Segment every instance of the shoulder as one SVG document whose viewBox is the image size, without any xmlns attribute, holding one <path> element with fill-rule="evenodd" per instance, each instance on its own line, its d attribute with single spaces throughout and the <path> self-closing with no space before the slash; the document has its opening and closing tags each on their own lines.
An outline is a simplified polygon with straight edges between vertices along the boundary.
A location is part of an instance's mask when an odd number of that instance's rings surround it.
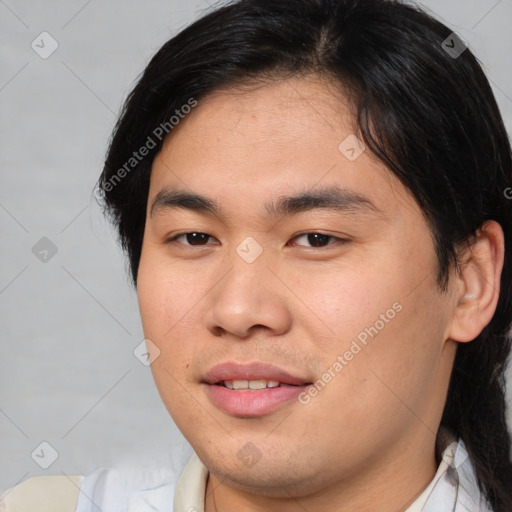
<svg viewBox="0 0 512 512">
<path fill-rule="evenodd" d="M 126 512 L 172 512 L 173 497 L 177 474 L 169 468 L 158 467 L 146 470 L 130 468 L 107 468 L 103 467 L 86 476 L 41 476 L 29 478 L 21 483 L 5 491 L 0 497 L 0 512 L 95 512 L 100 509 L 104 512 L 112 512 L 122 510 Z"/>
<path fill-rule="evenodd" d="M 121 510 L 125 512 L 172 512 L 172 507 L 175 485 L 178 476 L 170 467 L 157 467 L 144 469 L 123 467 L 113 468 L 101 468 L 84 478 L 80 488 L 80 492 L 75 512 L 95 512 L 99 509 L 103 512 L 117 512 Z"/>
<path fill-rule="evenodd" d="M 147 460 L 143 458 L 137 461 L 129 460 L 114 467 L 100 467 L 93 472 L 84 476 L 39 476 L 30 478 L 0 494 L 0 512 L 96 512 L 100 510 L 104 512 L 174 512 L 172 507 L 176 483 L 193 450 L 186 442 L 173 447 L 162 461 L 159 456 Z"/>
<path fill-rule="evenodd" d="M 79 492 L 84 476 L 42 476 L 32 477 L 13 487 L 5 491 L 0 498 L 0 512 L 74 512 L 78 502 Z"/>
</svg>

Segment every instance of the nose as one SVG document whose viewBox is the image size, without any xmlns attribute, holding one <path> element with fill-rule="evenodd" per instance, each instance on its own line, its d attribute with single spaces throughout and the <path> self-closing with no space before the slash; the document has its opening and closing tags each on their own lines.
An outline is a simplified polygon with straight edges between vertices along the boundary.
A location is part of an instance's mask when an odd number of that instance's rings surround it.
<svg viewBox="0 0 512 512">
<path fill-rule="evenodd" d="M 287 290 L 267 265 L 264 258 L 260 258 L 252 263 L 247 263 L 236 255 L 231 262 L 231 268 L 208 296 L 208 303 L 204 321 L 207 329 L 215 336 L 224 336 L 229 334 L 240 339 L 248 338 L 253 333 L 260 330 L 266 330 L 268 335 L 284 334 L 291 328 L 292 320 L 291 310 L 286 295 Z"/>
</svg>

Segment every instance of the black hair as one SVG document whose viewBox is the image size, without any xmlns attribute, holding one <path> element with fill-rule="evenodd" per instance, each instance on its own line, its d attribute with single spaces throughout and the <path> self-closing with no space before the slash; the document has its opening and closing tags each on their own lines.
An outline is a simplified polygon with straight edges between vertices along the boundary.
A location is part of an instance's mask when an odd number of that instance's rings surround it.
<svg viewBox="0 0 512 512">
<path fill-rule="evenodd" d="M 487 219 L 499 222 L 505 234 L 505 258 L 498 306 L 492 319 L 475 340 L 458 347 L 442 421 L 467 446 L 481 489 L 495 512 L 512 511 L 512 465 L 510 461 L 511 442 L 505 418 L 505 369 L 511 347 L 510 332 L 512 313 L 512 203 L 505 192 L 512 184 L 512 159 L 510 143 L 493 92 L 476 57 L 451 30 L 419 7 L 392 0 L 242 0 L 228 3 L 207 14 L 169 40 L 152 59 L 128 98 L 114 132 L 99 185 L 104 197 L 105 210 L 117 227 L 122 245 L 127 252 L 135 286 L 143 238 L 151 168 L 154 158 L 184 111 L 183 105 L 191 105 L 218 89 L 266 79 L 276 79 L 312 73 L 327 77 L 347 94 L 364 143 L 414 195 L 431 230 L 439 263 L 438 280 L 441 290 L 446 291 L 450 268 L 458 266 L 458 247 L 469 241 Z M 148 148 L 148 155 L 139 159 L 139 148 Z"/>
</svg>

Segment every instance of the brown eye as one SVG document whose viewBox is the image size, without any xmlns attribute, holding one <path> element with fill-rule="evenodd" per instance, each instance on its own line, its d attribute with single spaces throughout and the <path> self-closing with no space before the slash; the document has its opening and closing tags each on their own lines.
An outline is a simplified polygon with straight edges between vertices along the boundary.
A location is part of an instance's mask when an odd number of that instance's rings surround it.
<svg viewBox="0 0 512 512">
<path fill-rule="evenodd" d="M 336 241 L 343 241 L 343 240 L 333 236 L 325 234 L 319 233 L 305 233 L 297 236 L 294 240 L 300 239 L 304 239 L 311 247 L 317 247 L 315 248 L 324 247 L 330 245 Z M 295 244 L 299 245 L 303 246 L 303 244 Z"/>
<path fill-rule="evenodd" d="M 184 245 L 189 245 L 196 246 L 207 245 L 208 239 L 212 237 L 206 233 L 194 232 L 188 232 L 190 233 L 185 233 L 177 235 L 169 240 L 169 242 L 173 241 L 177 241 L 180 239 L 186 240 L 186 243 L 180 242 Z"/>
</svg>

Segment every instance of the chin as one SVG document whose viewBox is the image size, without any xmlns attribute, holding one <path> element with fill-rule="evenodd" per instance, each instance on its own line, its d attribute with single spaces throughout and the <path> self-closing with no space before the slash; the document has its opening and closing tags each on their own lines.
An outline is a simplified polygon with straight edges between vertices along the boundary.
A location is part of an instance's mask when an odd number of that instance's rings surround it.
<svg viewBox="0 0 512 512">
<path fill-rule="evenodd" d="M 322 468 L 314 468 L 308 460 L 292 462 L 296 449 L 286 457 L 281 450 L 281 456 L 266 457 L 262 455 L 261 459 L 250 467 L 244 466 L 234 452 L 233 458 L 227 456 L 226 451 L 217 454 L 209 453 L 205 455 L 197 450 L 196 452 L 205 465 L 218 479 L 231 487 L 241 491 L 276 498 L 305 497 L 320 490 L 325 484 L 322 479 Z"/>
</svg>

